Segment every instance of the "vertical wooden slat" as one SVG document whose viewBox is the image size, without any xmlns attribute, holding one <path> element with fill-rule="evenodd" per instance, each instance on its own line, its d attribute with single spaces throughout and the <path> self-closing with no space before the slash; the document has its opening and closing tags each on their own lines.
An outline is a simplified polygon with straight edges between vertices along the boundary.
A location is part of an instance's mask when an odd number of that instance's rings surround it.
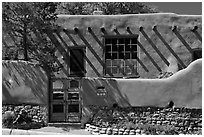
<svg viewBox="0 0 204 137">
<path fill-rule="evenodd" d="M 139 31 L 140 29 L 140 31 L 150 44 L 153 48 L 158 54 L 165 63 L 168 67 L 170 63 L 167 61 L 167 60 L 159 50 L 149 37 L 144 30 L 143 27 L 140 27 Z"/>
<path fill-rule="evenodd" d="M 177 28 L 175 25 L 172 30 L 174 33 L 183 44 L 188 50 L 192 55 L 193 51 L 190 46 L 184 39 L 177 30 Z"/>
<path fill-rule="evenodd" d="M 164 39 L 158 31 L 156 25 L 155 27 L 154 25 L 153 30 L 160 39 L 172 54 L 177 60 L 179 63 L 180 65 L 181 63 L 182 68 L 186 68 L 186 66 L 183 62 L 174 51 L 170 46 Z"/>
</svg>

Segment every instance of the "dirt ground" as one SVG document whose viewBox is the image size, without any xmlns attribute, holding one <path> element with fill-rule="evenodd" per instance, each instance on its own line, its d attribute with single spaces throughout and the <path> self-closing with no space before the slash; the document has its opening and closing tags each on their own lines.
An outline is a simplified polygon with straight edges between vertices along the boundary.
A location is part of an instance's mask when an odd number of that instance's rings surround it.
<svg viewBox="0 0 204 137">
<path fill-rule="evenodd" d="M 86 131 L 83 129 L 76 128 L 70 127 L 61 127 L 47 126 L 49 127 L 44 127 L 39 129 L 23 130 L 21 130 L 13 129 L 12 132 L 11 131 L 11 129 L 2 129 L 2 135 L 9 135 L 11 133 L 11 135 L 53 135 L 51 134 L 56 135 L 56 134 L 63 135 L 68 135 L 66 134 L 71 135 L 92 135 L 87 131 Z"/>
</svg>

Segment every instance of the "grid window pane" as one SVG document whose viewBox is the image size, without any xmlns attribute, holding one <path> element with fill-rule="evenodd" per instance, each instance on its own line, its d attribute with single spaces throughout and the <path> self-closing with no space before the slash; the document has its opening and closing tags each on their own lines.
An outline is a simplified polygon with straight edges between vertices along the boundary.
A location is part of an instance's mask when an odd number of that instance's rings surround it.
<svg viewBox="0 0 204 137">
<path fill-rule="evenodd" d="M 117 59 L 117 53 L 112 53 L 112 59 Z"/>
<path fill-rule="evenodd" d="M 111 67 L 106 67 L 106 74 L 111 73 Z"/>
<path fill-rule="evenodd" d="M 119 59 L 124 59 L 124 53 L 119 53 Z"/>
<path fill-rule="evenodd" d="M 112 47 L 112 51 L 118 51 L 118 46 L 117 45 L 113 45 Z"/>
<path fill-rule="evenodd" d="M 119 39 L 119 44 L 124 44 L 124 39 L 122 38 Z"/>
<path fill-rule="evenodd" d="M 106 66 L 111 66 L 111 62 L 113 62 L 109 59 L 107 59 L 106 62 Z"/>
<path fill-rule="evenodd" d="M 105 58 L 107 59 L 111 59 L 111 53 L 105 53 Z"/>
<path fill-rule="evenodd" d="M 134 37 L 129 38 L 127 37 L 121 38 L 123 37 L 118 38 L 114 36 L 111 39 L 111 35 L 110 38 L 106 38 L 105 41 L 105 53 L 106 71 L 105 71 L 107 75 L 107 73 L 111 73 L 115 76 L 120 76 L 132 74 L 136 68 L 136 63 L 138 61 L 134 60 L 137 58 L 137 37 L 133 38 Z"/>
<path fill-rule="evenodd" d="M 133 52 L 137 51 L 137 45 L 135 44 L 133 45 L 132 43 L 131 47 L 131 51 L 135 51 Z"/>
<path fill-rule="evenodd" d="M 113 66 L 112 68 L 112 72 L 113 74 L 117 74 L 118 68 L 118 67 Z"/>
<path fill-rule="evenodd" d="M 132 38 L 131 41 L 132 44 L 137 44 L 137 39 L 136 38 Z"/>
<path fill-rule="evenodd" d="M 117 44 L 117 39 L 115 38 L 113 39 L 112 40 L 112 44 Z"/>
<path fill-rule="evenodd" d="M 119 52 L 124 51 L 124 45 L 119 45 L 119 49 L 118 50 Z"/>
<path fill-rule="evenodd" d="M 130 45 L 125 45 L 125 51 L 130 51 Z"/>
<path fill-rule="evenodd" d="M 130 59 L 130 53 L 125 53 L 125 59 Z"/>
<path fill-rule="evenodd" d="M 105 44 L 111 44 L 111 40 L 112 39 L 109 38 L 105 39 Z"/>
<path fill-rule="evenodd" d="M 133 52 L 132 55 L 132 59 L 137 59 L 137 52 Z"/>
<path fill-rule="evenodd" d="M 125 38 L 125 43 L 126 45 L 130 44 L 130 39 L 128 37 L 126 40 Z"/>
<path fill-rule="evenodd" d="M 106 46 L 105 49 L 106 52 L 111 52 L 111 46 Z"/>
</svg>

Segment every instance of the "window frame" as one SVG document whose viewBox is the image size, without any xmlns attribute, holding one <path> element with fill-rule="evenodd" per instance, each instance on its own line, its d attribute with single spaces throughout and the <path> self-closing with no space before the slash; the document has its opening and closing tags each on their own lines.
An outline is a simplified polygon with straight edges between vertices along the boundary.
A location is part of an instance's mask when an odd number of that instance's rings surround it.
<svg viewBox="0 0 204 137">
<path fill-rule="evenodd" d="M 121 76 L 117 76 L 113 74 L 113 76 L 108 75 L 106 67 L 106 55 L 105 57 L 106 53 L 106 39 L 115 39 L 113 38 L 120 39 L 129 39 L 127 38 L 131 39 L 135 38 L 137 42 L 136 45 L 138 45 L 139 34 L 138 36 L 138 34 L 134 34 L 120 35 L 111 35 L 107 34 L 102 36 L 103 38 L 103 43 L 104 47 L 103 54 L 103 61 L 105 65 L 104 64 L 103 72 L 103 76 L 106 77 L 110 78 L 111 77 L 118 78 L 122 78 L 128 76 L 123 74 Z M 137 64 L 136 62 L 136 74 L 133 70 L 134 73 L 131 75 L 138 75 L 138 62 Z M 140 57 L 139 56 L 138 52 L 139 52 L 138 46 L 135 48 L 137 49 L 136 52 L 137 55 L 135 59 L 136 61 L 137 62 L 137 60 L 136 58 Z M 119 59 L 118 57 L 118 60 L 122 60 L 125 61 L 126 59 Z M 128 58 L 130 59 L 127 59 L 128 60 L 132 60 L 132 58 Z M 111 60 L 113 60 L 112 58 Z M 123 67 L 125 67 L 124 65 Z"/>
</svg>

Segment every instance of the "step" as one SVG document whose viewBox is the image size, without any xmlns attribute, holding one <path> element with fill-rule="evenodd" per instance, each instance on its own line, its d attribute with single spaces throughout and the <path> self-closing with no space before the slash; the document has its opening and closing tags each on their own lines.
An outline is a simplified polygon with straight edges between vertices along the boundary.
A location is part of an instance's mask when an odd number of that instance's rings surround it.
<svg viewBox="0 0 204 137">
<path fill-rule="evenodd" d="M 81 123 L 79 122 L 54 122 L 52 123 L 48 123 L 48 126 L 61 127 L 66 127 L 68 126 L 73 127 L 71 126 L 75 127 L 79 127 L 80 128 L 81 127 Z"/>
</svg>

